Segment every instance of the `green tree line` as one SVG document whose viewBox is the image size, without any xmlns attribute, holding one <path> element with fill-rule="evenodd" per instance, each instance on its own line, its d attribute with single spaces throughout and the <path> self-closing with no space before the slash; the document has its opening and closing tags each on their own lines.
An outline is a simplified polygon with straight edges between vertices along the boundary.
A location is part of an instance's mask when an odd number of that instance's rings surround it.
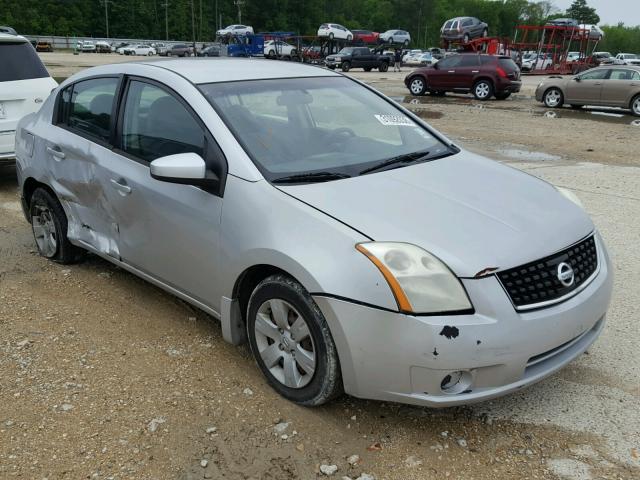
<svg viewBox="0 0 640 480">
<path fill-rule="evenodd" d="M 340 23 L 352 29 L 364 28 L 382 32 L 394 28 L 406 29 L 411 33 L 415 47 L 437 46 L 441 25 L 449 18 L 466 15 L 478 17 L 489 24 L 491 35 L 512 37 L 517 24 L 542 24 L 550 18 L 568 13 L 578 13 L 588 19 L 598 18 L 596 12 L 588 10 L 584 0 L 576 0 L 568 12 L 561 12 L 551 1 L 509 0 L 245 0 L 242 10 L 242 23 L 252 25 L 256 31 L 291 31 L 304 35 L 314 35 L 322 22 Z M 233 0 L 0 0 L 0 25 L 10 25 L 23 34 L 106 37 L 105 3 L 108 10 L 109 36 L 113 38 L 142 38 L 157 39 L 210 41 L 214 39 L 216 27 L 238 22 L 238 10 Z M 630 27 L 619 25 L 604 27 L 606 37 L 599 50 L 640 52 L 640 26 Z"/>
</svg>

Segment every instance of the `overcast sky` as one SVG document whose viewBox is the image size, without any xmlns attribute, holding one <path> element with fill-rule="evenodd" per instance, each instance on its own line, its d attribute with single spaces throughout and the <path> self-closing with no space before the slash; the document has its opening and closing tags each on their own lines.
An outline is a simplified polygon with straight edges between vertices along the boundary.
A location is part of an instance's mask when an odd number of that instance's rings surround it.
<svg viewBox="0 0 640 480">
<path fill-rule="evenodd" d="M 595 8 L 601 20 L 600 25 L 604 24 L 615 25 L 621 21 L 630 26 L 640 25 L 640 0 L 587 0 L 588 5 Z M 560 9 L 564 10 L 571 5 L 572 0 L 551 0 Z"/>
</svg>

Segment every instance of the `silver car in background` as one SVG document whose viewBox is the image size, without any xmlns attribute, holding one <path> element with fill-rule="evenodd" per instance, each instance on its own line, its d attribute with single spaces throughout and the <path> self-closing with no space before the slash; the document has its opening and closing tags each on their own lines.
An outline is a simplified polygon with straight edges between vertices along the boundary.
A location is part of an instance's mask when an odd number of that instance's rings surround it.
<svg viewBox="0 0 640 480">
<path fill-rule="evenodd" d="M 17 170 L 23 206 L 41 256 L 68 264 L 91 252 L 147 280 L 220 319 L 224 339 L 235 344 L 248 341 L 258 365 L 272 387 L 289 400 L 305 405 L 319 405 L 344 392 L 360 397 L 438 407 L 470 403 L 500 396 L 541 380 L 582 354 L 602 332 L 612 289 L 612 269 L 604 242 L 574 194 L 517 170 L 463 150 L 419 118 L 371 88 L 338 73 L 300 64 L 278 64 L 264 60 L 190 60 L 117 64 L 87 69 L 67 79 L 46 101 L 41 111 L 21 120 L 17 134 Z"/>
</svg>

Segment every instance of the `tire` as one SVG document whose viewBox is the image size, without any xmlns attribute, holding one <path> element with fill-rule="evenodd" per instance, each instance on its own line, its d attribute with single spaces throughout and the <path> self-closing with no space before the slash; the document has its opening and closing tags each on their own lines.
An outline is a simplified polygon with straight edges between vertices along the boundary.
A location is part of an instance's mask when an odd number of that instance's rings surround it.
<svg viewBox="0 0 640 480">
<path fill-rule="evenodd" d="M 341 65 L 341 70 L 344 72 L 348 72 L 350 69 L 350 62 L 343 62 Z"/>
<path fill-rule="evenodd" d="M 321 311 L 310 295 L 298 282 L 283 274 L 277 274 L 267 278 L 258 284 L 249 299 L 247 311 L 247 334 L 252 352 L 256 362 L 272 388 L 285 398 L 300 405 L 315 406 L 323 404 L 342 394 L 343 390 L 340 366 L 336 348 L 327 323 Z"/>
<path fill-rule="evenodd" d="M 552 87 L 547 90 L 543 95 L 543 102 L 547 108 L 558 108 L 562 106 L 564 102 L 563 101 L 563 94 L 558 88 Z"/>
<path fill-rule="evenodd" d="M 405 40 L 403 44 L 406 48 L 409 44 L 409 40 Z"/>
<path fill-rule="evenodd" d="M 147 55 L 148 56 L 152 56 L 153 55 L 151 51 L 149 51 Z"/>
<path fill-rule="evenodd" d="M 351 42 L 353 38 L 352 35 L 347 35 L 346 40 L 349 42 Z"/>
<path fill-rule="evenodd" d="M 330 39 L 328 40 L 333 40 L 334 38 L 334 33 L 332 32 L 330 32 L 328 38 Z"/>
<path fill-rule="evenodd" d="M 463 37 L 463 42 L 465 43 L 469 43 L 470 39 L 470 37 L 468 33 L 465 33 Z"/>
<path fill-rule="evenodd" d="M 387 62 L 381 62 L 378 68 L 379 71 L 382 72 L 386 72 L 388 71 L 389 65 Z"/>
<path fill-rule="evenodd" d="M 489 29 L 485 28 L 482 33 L 482 37 L 486 37 L 484 38 L 488 37 L 488 30 Z"/>
<path fill-rule="evenodd" d="M 274 59 L 272 58 L 276 58 L 276 55 L 274 50 L 270 50 L 268 53 L 269 58 Z"/>
<path fill-rule="evenodd" d="M 61 205 L 55 196 L 43 188 L 37 188 L 33 193 L 29 201 L 29 214 L 31 218 L 32 230 L 39 254 L 44 257 L 61 264 L 68 264 L 78 262 L 85 254 L 84 250 L 71 244 L 67 237 L 68 224 L 66 215 Z"/>
<path fill-rule="evenodd" d="M 501 100 L 505 100 L 511 96 L 511 92 L 503 92 L 499 93 L 496 93 L 495 95 L 496 99 Z"/>
<path fill-rule="evenodd" d="M 631 101 L 630 104 L 630 108 L 632 112 L 635 116 L 640 116 L 640 95 L 636 95 Z"/>
<path fill-rule="evenodd" d="M 292 58 L 297 56 L 297 51 L 296 49 L 292 49 L 290 53 L 290 57 Z"/>
<path fill-rule="evenodd" d="M 482 79 L 474 84 L 472 91 L 474 96 L 477 100 L 484 101 L 489 100 L 493 95 L 493 84 L 488 80 Z"/>
<path fill-rule="evenodd" d="M 394 39 L 395 38 L 391 37 L 388 39 L 388 43 L 394 44 L 392 43 L 394 43 Z"/>
<path fill-rule="evenodd" d="M 427 89 L 426 81 L 422 76 L 417 76 L 410 80 L 409 89 L 410 93 L 414 96 L 423 96 Z"/>
</svg>

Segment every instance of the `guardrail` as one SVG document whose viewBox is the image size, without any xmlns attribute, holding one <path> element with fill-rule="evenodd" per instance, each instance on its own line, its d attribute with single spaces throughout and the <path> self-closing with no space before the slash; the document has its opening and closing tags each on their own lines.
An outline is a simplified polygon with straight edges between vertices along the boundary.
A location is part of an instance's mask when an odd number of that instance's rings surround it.
<svg viewBox="0 0 640 480">
<path fill-rule="evenodd" d="M 118 44 L 122 42 L 133 43 L 162 43 L 170 45 L 181 43 L 189 44 L 193 41 L 184 40 L 178 40 L 144 39 L 122 38 L 87 37 L 62 36 L 40 35 L 22 35 L 30 40 L 51 42 L 54 49 L 73 49 L 79 41 L 92 41 L 90 42 L 104 41 L 110 44 Z M 203 42 L 196 42 L 197 46 Z"/>
</svg>

